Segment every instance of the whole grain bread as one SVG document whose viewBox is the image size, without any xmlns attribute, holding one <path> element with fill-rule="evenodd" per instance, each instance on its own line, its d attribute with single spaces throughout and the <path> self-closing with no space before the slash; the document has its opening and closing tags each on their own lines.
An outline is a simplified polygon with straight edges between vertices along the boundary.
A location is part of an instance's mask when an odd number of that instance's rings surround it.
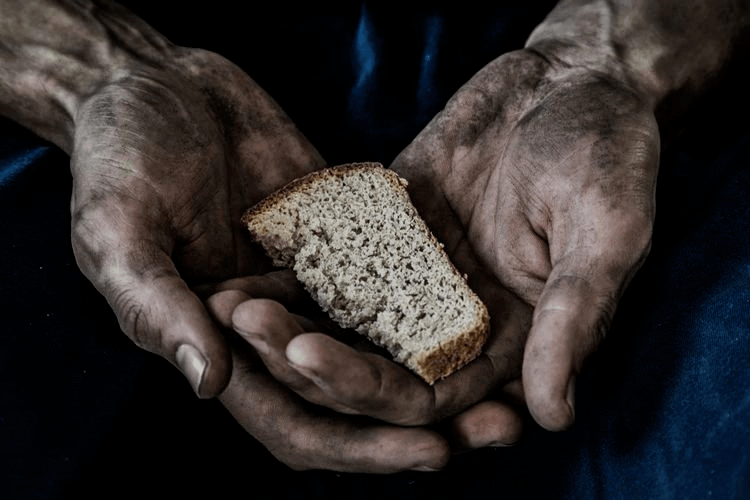
<svg viewBox="0 0 750 500">
<path fill-rule="evenodd" d="M 247 211 L 243 218 L 254 240 L 260 243 L 276 265 L 293 269 L 298 279 L 327 313 L 342 327 L 354 329 L 388 350 L 396 361 L 405 365 L 430 384 L 449 375 L 478 356 L 488 336 L 489 320 L 487 309 L 453 265 L 412 204 L 406 190 L 406 181 L 378 163 L 358 163 L 322 169 L 292 182 Z"/>
</svg>

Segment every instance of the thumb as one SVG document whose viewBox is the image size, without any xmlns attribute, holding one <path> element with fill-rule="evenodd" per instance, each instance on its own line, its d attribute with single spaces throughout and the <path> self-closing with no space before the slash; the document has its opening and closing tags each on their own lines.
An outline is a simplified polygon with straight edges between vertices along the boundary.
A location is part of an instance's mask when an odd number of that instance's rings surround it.
<svg viewBox="0 0 750 500">
<path fill-rule="evenodd" d="M 529 410 L 537 423 L 548 430 L 557 431 L 569 427 L 575 419 L 575 388 L 576 378 L 586 358 L 594 352 L 603 339 L 610 325 L 623 290 L 641 263 L 626 266 L 614 265 L 612 261 L 580 256 L 561 261 L 552 271 L 534 311 L 533 321 L 525 349 L 522 376 L 525 397 Z"/>
<path fill-rule="evenodd" d="M 231 373 L 231 355 L 220 332 L 209 316 L 200 300 L 180 277 L 169 255 L 163 250 L 164 246 L 144 239 L 131 239 L 114 245 L 102 243 L 102 239 L 76 237 L 74 230 L 73 246 L 77 261 L 82 270 L 107 300 L 117 317 L 121 328 L 138 346 L 160 355 L 178 367 L 187 378 L 196 394 L 203 399 L 217 396 L 228 384 Z"/>
<path fill-rule="evenodd" d="M 582 211 L 567 211 L 568 217 L 557 229 L 557 242 L 549 242 L 553 266 L 535 308 L 524 354 L 522 377 L 525 398 L 530 412 L 538 424 L 549 430 L 563 430 L 573 423 L 575 416 L 575 383 L 585 359 L 596 350 L 607 332 L 624 289 L 647 257 L 651 244 L 653 211 L 635 210 L 630 204 L 618 210 L 610 204 L 604 210 L 601 203 L 590 205 L 582 203 Z M 638 206 L 650 207 L 649 202 L 641 202 Z"/>
<path fill-rule="evenodd" d="M 596 349 L 607 328 L 614 308 L 613 299 L 594 287 L 588 280 L 574 275 L 565 274 L 549 280 L 536 308 L 524 355 L 523 370 L 523 385 L 528 408 L 535 420 L 544 428 L 555 431 L 565 429 L 573 423 L 575 414 L 575 380 L 585 358 Z"/>
<path fill-rule="evenodd" d="M 133 288 L 126 285 L 121 288 L 120 297 L 113 307 L 120 320 L 121 327 L 138 345 L 165 358 L 177 366 L 187 378 L 196 394 L 202 398 L 211 398 L 221 393 L 228 383 L 231 373 L 231 356 L 224 339 L 197 296 L 193 294 L 182 279 L 172 270 L 166 267 L 155 267 L 153 278 L 143 280 Z"/>
</svg>

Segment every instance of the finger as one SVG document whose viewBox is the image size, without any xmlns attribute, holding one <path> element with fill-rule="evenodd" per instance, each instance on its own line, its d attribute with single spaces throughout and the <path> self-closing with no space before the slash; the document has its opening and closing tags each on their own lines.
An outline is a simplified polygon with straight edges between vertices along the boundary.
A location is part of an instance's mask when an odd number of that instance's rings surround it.
<svg viewBox="0 0 750 500">
<path fill-rule="evenodd" d="M 236 307 L 248 300 L 252 298 L 242 290 L 225 290 L 211 295 L 206 301 L 206 307 L 209 313 L 215 321 L 225 329 L 232 329 L 232 316 Z"/>
<path fill-rule="evenodd" d="M 449 458 L 449 448 L 444 439 L 436 433 L 425 429 L 390 426 L 360 417 L 348 417 L 311 405 L 289 391 L 267 374 L 249 369 L 242 356 L 235 351 L 235 369 L 229 385 L 219 399 L 249 433 L 255 437 L 280 460 L 296 470 L 325 469 L 344 472 L 391 473 L 408 470 L 436 470 L 445 466 Z"/>
<path fill-rule="evenodd" d="M 375 353 L 359 351 L 326 335 L 313 333 L 297 335 L 289 343 L 286 350 L 286 358 L 292 368 L 311 381 L 332 401 L 349 412 L 365 415 L 399 425 L 422 425 L 439 421 L 475 403 L 494 387 L 499 378 L 496 371 L 497 366 L 488 355 L 483 355 L 463 369 L 431 386 L 405 368 Z"/>
<path fill-rule="evenodd" d="M 305 332 L 298 318 L 290 314 L 280 303 L 266 299 L 253 299 L 242 302 L 234 309 L 231 320 L 233 329 L 243 337 L 258 353 L 269 372 L 279 381 L 309 401 L 345 413 L 357 413 L 351 409 L 330 398 L 311 380 L 301 374 L 291 366 L 286 354 L 288 344 L 296 337 Z"/>
<path fill-rule="evenodd" d="M 487 447 L 501 447 L 512 446 L 518 442 L 522 433 L 523 424 L 521 416 L 513 406 L 504 402 L 495 400 L 485 400 L 467 409 L 449 420 L 447 424 L 446 433 L 454 453 Z"/>
<path fill-rule="evenodd" d="M 297 336 L 290 341 L 286 349 L 286 358 L 290 366 L 306 379 L 311 381 L 331 400 L 355 413 L 366 415 L 399 425 L 414 425 L 426 423 L 433 420 L 434 406 L 434 395 L 431 387 L 402 367 L 377 354 L 359 351 L 324 334 L 309 333 Z"/>
<path fill-rule="evenodd" d="M 530 412 L 539 424 L 549 430 L 563 430 L 573 423 L 575 416 L 575 378 L 580 369 L 584 358 L 594 350 L 609 320 L 611 305 L 607 302 L 598 302 L 590 283 L 571 276 L 565 276 L 550 282 L 538 306 L 524 359 L 523 376 L 525 393 Z"/>
<path fill-rule="evenodd" d="M 266 298 L 279 302 L 287 307 L 297 304 L 308 305 L 312 300 L 308 294 L 297 280 L 292 270 L 281 270 L 264 274 L 240 277 L 227 280 L 216 284 L 199 286 L 196 290 L 197 295 L 206 298 L 215 293 L 229 290 L 242 291 L 249 297 Z"/>
<path fill-rule="evenodd" d="M 232 316 L 235 308 L 242 303 L 255 297 L 276 300 L 284 295 L 277 289 L 269 288 L 268 275 L 260 275 L 255 277 L 238 278 L 224 282 L 216 288 L 221 290 L 209 296 L 205 301 L 206 307 L 214 320 L 224 328 L 229 330 L 233 329 Z M 319 323 L 308 318 L 295 314 L 291 315 L 304 331 L 321 331 L 322 327 Z M 248 294 L 247 290 L 251 290 L 259 295 Z M 268 291 L 267 295 L 263 294 Z"/>
<path fill-rule="evenodd" d="M 483 298 L 491 308 L 491 335 L 478 358 L 450 376 L 430 386 L 406 369 L 376 354 L 358 351 L 325 335 L 306 334 L 295 337 L 287 347 L 286 356 L 292 366 L 315 383 L 331 399 L 356 412 L 393 423 L 404 425 L 420 425 L 437 421 L 463 410 L 479 401 L 497 387 L 519 376 L 524 344 L 530 323 L 528 308 L 512 295 L 496 286 L 488 286 L 488 278 L 478 275 L 470 277 L 472 284 L 483 291 Z"/>
<path fill-rule="evenodd" d="M 330 402 L 323 404 L 324 399 L 319 396 L 314 401 L 345 412 L 365 415 L 399 425 L 422 425 L 438 421 L 457 412 L 478 401 L 495 386 L 501 378 L 499 368 L 489 355 L 483 355 L 461 370 L 431 386 L 403 367 L 375 353 L 357 350 L 326 335 L 317 333 L 299 334 L 289 342 L 286 351 L 287 364 L 302 376 L 313 383 Z"/>
<path fill-rule="evenodd" d="M 199 397 L 208 398 L 216 396 L 228 383 L 231 371 L 231 357 L 223 338 L 199 300 L 180 277 L 171 259 L 161 245 L 144 239 L 130 239 L 109 244 L 74 223 L 73 245 L 77 261 L 82 270 L 108 301 L 116 315 L 123 331 L 140 347 L 160 355 L 174 364 L 182 371 Z M 102 232 L 108 232 L 105 226 L 101 225 Z M 113 236 L 109 241 L 118 241 Z"/>
<path fill-rule="evenodd" d="M 601 237 L 596 245 L 589 245 L 573 250 L 555 264 L 536 307 L 523 362 L 523 387 L 529 410 L 536 421 L 548 430 L 561 430 L 570 426 L 575 418 L 575 383 L 584 361 L 599 345 L 609 328 L 622 292 L 645 258 L 650 242 L 650 231 L 639 226 L 612 222 L 609 235 L 606 230 L 598 231 Z"/>
</svg>

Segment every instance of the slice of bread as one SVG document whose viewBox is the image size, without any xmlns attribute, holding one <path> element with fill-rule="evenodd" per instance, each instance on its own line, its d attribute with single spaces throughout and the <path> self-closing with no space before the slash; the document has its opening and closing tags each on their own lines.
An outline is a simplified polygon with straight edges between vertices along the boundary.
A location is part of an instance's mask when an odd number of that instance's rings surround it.
<svg viewBox="0 0 750 500">
<path fill-rule="evenodd" d="M 388 350 L 396 361 L 405 365 L 431 384 L 462 367 L 479 355 L 488 335 L 489 317 L 486 308 L 453 265 L 412 204 L 406 190 L 406 181 L 378 163 L 359 163 L 323 169 L 296 180 L 270 196 L 246 212 L 242 220 L 248 227 L 254 240 L 260 243 L 276 265 L 292 268 L 298 279 L 327 313 L 342 327 L 354 329 Z"/>
</svg>

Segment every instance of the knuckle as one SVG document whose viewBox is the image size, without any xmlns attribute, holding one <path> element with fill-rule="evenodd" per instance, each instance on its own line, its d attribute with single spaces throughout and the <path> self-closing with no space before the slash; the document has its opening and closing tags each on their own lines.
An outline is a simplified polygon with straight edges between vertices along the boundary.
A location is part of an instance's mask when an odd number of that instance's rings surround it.
<svg viewBox="0 0 750 500">
<path fill-rule="evenodd" d="M 605 337 L 609 329 L 617 307 L 620 295 L 620 282 L 613 278 L 602 281 L 600 277 L 591 278 L 578 274 L 569 273 L 558 276 L 548 284 L 547 291 L 552 298 L 546 299 L 544 307 L 534 312 L 537 319 L 546 313 L 563 315 L 567 321 L 574 321 L 577 341 L 579 347 L 577 351 L 585 355 L 593 351 Z"/>
<path fill-rule="evenodd" d="M 112 193 L 100 192 L 90 197 L 72 208 L 71 219 L 71 242 L 77 262 L 81 270 L 108 302 L 116 315 L 121 330 L 140 348 L 159 354 L 167 351 L 159 327 L 164 320 L 159 315 L 154 286 L 160 279 L 171 279 L 178 275 L 165 251 L 165 242 L 154 240 L 152 233 L 147 239 L 131 224 L 126 223 L 127 217 L 123 199 Z"/>
<path fill-rule="evenodd" d="M 576 237 L 571 241 L 572 246 L 559 261 L 569 260 L 572 267 L 581 270 L 587 267 L 600 274 L 588 276 L 593 285 L 603 277 L 608 277 L 612 283 L 627 281 L 646 259 L 651 247 L 653 227 L 653 218 L 639 212 L 618 210 L 600 218 L 594 223 L 579 230 Z M 584 272 L 580 272 L 584 276 L 588 275 Z M 583 266 L 585 260 L 587 265 Z"/>
<path fill-rule="evenodd" d="M 355 398 L 350 402 L 352 407 L 364 414 L 379 415 L 394 424 L 406 426 L 423 425 L 431 423 L 436 420 L 436 399 L 435 392 L 432 388 L 428 389 L 420 382 L 415 383 L 412 375 L 404 373 L 400 368 L 395 372 L 390 371 L 390 365 L 380 366 L 370 365 L 366 385 L 369 390 L 354 393 Z"/>
</svg>

